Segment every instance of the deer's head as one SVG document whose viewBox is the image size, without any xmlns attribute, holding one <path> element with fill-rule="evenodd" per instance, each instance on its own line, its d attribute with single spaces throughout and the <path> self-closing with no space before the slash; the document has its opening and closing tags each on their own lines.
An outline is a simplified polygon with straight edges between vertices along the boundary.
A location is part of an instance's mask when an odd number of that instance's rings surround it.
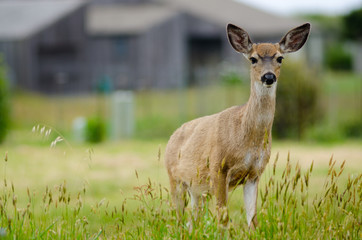
<svg viewBox="0 0 362 240">
<path fill-rule="evenodd" d="M 284 54 L 294 52 L 300 49 L 305 43 L 310 31 L 310 23 L 306 23 L 291 30 L 281 39 L 279 43 L 271 44 L 273 43 L 260 43 L 256 44 L 251 41 L 247 32 L 241 28 L 229 23 L 227 29 L 227 33 L 229 41 L 233 48 L 238 52 L 243 54 L 251 63 L 251 81 L 256 83 L 257 85 L 269 88 L 275 85 L 280 73 L 280 69 Z"/>
</svg>

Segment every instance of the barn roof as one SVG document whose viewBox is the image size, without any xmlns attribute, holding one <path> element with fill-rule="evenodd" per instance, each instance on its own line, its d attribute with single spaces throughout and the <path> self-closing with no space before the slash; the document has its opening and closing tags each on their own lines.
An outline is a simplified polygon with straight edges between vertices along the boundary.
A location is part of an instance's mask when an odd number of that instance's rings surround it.
<svg viewBox="0 0 362 240">
<path fill-rule="evenodd" d="M 78 8 L 85 4 L 85 1 L 81 0 L 58 0 L 54 1 L 38 0 L 5 0 L 0 2 L 0 40 L 19 40 L 24 39 L 44 29 Z"/>
<path fill-rule="evenodd" d="M 147 4 L 109 4 L 89 6 L 86 19 L 88 33 L 93 34 L 101 35 L 124 34 L 136 34 L 145 31 L 151 27 L 167 20 L 177 13 L 168 6 L 156 4 Z"/>
<path fill-rule="evenodd" d="M 157 2 L 145 4 L 121 4 L 99 5 L 90 6 L 88 10 L 86 25 L 89 33 L 98 35 L 127 34 L 139 33 L 144 31 L 157 24 L 162 22 L 179 13 L 184 13 L 204 19 L 221 27 L 225 27 L 227 23 L 233 23 L 242 27 L 246 30 L 253 36 L 266 36 L 270 35 L 281 34 L 302 22 L 292 18 L 279 16 L 254 8 L 242 3 L 231 0 L 156 0 Z"/>
<path fill-rule="evenodd" d="M 160 0 L 169 4 L 175 8 L 184 11 L 193 15 L 198 16 L 223 27 L 225 27 L 229 22 L 240 26 L 252 34 L 260 36 L 282 33 L 302 23 L 300 20 L 288 17 L 280 16 L 260 10 L 240 2 L 232 0 Z"/>
</svg>

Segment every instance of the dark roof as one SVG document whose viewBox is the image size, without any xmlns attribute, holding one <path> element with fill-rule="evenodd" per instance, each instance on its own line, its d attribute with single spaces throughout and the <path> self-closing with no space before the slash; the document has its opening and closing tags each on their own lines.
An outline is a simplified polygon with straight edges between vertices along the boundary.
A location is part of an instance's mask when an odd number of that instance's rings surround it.
<svg viewBox="0 0 362 240">
<path fill-rule="evenodd" d="M 177 13 L 169 7 L 164 5 L 152 4 L 105 4 L 103 5 L 88 6 L 86 21 L 87 32 L 91 34 L 102 35 L 125 34 L 135 34 L 140 33 L 154 26 L 167 20 Z"/>
<path fill-rule="evenodd" d="M 90 6 L 88 10 L 86 25 L 89 33 L 97 35 L 128 34 L 140 33 L 161 22 L 179 13 L 186 13 L 204 19 L 221 27 L 225 27 L 227 23 L 232 23 L 240 26 L 250 33 L 255 36 L 264 36 L 282 34 L 303 22 L 292 18 L 279 16 L 254 8 L 242 3 L 231 0 L 158 0 L 157 3 L 139 4 L 120 4 L 98 5 Z"/>
<path fill-rule="evenodd" d="M 303 23 L 302 22 L 293 18 L 279 16 L 257 9 L 243 3 L 230 0 L 161 0 L 171 5 L 175 8 L 192 14 L 208 20 L 214 23 L 224 27 L 229 23 L 232 23 L 241 27 L 252 34 L 260 36 L 273 34 L 284 33 L 290 29 L 299 25 Z"/>
<path fill-rule="evenodd" d="M 86 2 L 82 0 L 56 0 L 52 1 L 40 0 L 7 0 L 3 1 L 0 1 L 0 40 L 19 40 L 24 39 L 40 31 L 54 23 L 66 15 L 82 6 Z"/>
</svg>

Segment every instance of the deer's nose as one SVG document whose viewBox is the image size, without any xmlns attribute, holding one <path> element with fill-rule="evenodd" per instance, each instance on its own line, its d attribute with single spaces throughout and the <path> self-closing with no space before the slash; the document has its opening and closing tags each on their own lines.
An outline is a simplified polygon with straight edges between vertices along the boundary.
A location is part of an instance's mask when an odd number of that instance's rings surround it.
<svg viewBox="0 0 362 240">
<path fill-rule="evenodd" d="M 276 83 L 276 78 L 275 74 L 274 74 L 270 72 L 269 72 L 265 74 L 261 77 L 261 81 L 267 85 L 272 85 L 275 81 Z"/>
</svg>

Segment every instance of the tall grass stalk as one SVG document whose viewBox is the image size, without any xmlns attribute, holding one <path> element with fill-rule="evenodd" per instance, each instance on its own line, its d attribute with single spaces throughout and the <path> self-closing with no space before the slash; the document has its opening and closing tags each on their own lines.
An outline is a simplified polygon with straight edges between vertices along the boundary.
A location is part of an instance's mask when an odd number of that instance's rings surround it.
<svg viewBox="0 0 362 240">
<path fill-rule="evenodd" d="M 200 210 L 198 219 L 193 217 L 195 213 L 188 207 L 182 219 L 178 218 L 175 209 L 171 208 L 169 190 L 151 179 L 144 183 L 139 182 L 134 188 L 134 197 L 125 198 L 113 205 L 106 198 L 92 204 L 84 201 L 87 191 L 85 186 L 76 193 L 69 192 L 65 181 L 53 187 L 44 186 L 43 194 L 27 189 L 25 199 L 18 199 L 16 187 L 6 179 L 6 165 L 8 158 L 6 154 L 4 168 L 4 177 L 0 193 L 0 239 L 361 239 L 362 174 L 350 175 L 347 182 L 343 185 L 339 181 L 345 167 L 345 162 L 336 167 L 336 161 L 331 157 L 324 183 L 321 184 L 321 191 L 314 195 L 310 195 L 311 184 L 310 180 L 313 173 L 313 162 L 307 170 L 302 170 L 299 164 L 292 165 L 288 158 L 281 175 L 277 174 L 277 157 L 271 167 L 270 176 L 266 177 L 265 183 L 260 185 L 258 213 L 259 225 L 254 232 L 248 229 L 243 211 L 230 207 L 229 211 L 232 220 L 227 229 L 219 226 L 216 219 L 213 208 L 213 202 L 211 196 L 205 196 L 206 202 Z M 188 224 L 191 219 L 192 229 Z"/>
</svg>

